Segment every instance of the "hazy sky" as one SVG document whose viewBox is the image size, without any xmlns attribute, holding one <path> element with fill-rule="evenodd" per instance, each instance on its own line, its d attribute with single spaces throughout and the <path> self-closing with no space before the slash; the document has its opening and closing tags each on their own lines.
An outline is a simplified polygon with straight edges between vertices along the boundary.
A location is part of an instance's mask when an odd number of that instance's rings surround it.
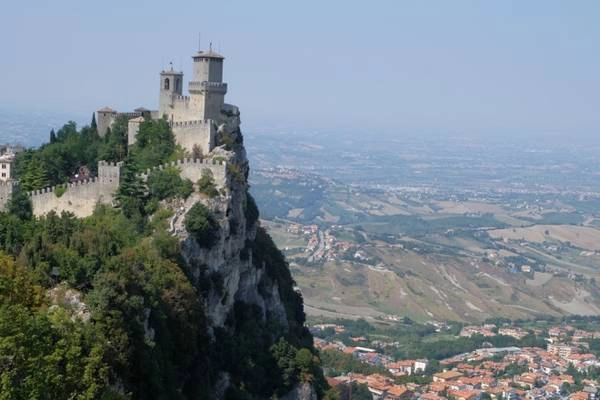
<svg viewBox="0 0 600 400">
<path fill-rule="evenodd" d="M 0 12 L 0 107 L 86 113 L 106 105 L 125 111 L 141 105 L 157 108 L 158 73 L 171 60 L 190 77 L 191 55 L 197 48 L 199 32 L 205 48 L 210 40 L 225 56 L 225 79 L 229 84 L 228 102 L 241 106 L 243 122 L 252 127 L 281 126 L 302 129 L 379 130 L 534 134 L 547 133 L 599 135 L 600 127 L 600 1 L 583 1 L 458 1 L 325 1 L 144 1 L 22 0 L 3 2 Z"/>
</svg>

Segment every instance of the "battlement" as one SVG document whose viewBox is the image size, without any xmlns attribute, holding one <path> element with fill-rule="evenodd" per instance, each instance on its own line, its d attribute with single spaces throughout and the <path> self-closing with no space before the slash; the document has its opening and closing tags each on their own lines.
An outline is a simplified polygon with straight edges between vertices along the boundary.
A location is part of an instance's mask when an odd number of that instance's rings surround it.
<svg viewBox="0 0 600 400">
<path fill-rule="evenodd" d="M 218 160 L 207 158 L 196 159 L 190 158 L 184 158 L 186 159 L 181 159 L 147 169 L 144 173 L 140 174 L 143 176 L 147 176 L 152 172 L 158 170 L 162 170 L 166 168 L 172 167 L 189 166 L 189 165 L 198 166 L 204 165 L 205 166 L 217 166 L 215 165 L 226 167 L 226 162 L 222 160 Z"/>
<path fill-rule="evenodd" d="M 190 101 L 190 96 L 180 95 L 176 95 L 175 97 L 174 95 L 174 100 L 179 101 L 183 101 L 185 102 Z"/>
<path fill-rule="evenodd" d="M 204 120 L 194 120 L 188 121 L 170 122 L 170 126 L 173 127 L 188 127 L 201 126 L 208 125 L 212 123 L 212 120 L 206 119 Z"/>
<path fill-rule="evenodd" d="M 210 170 L 215 180 L 216 185 L 223 188 L 227 187 L 228 179 L 227 168 L 227 164 L 225 161 L 206 158 L 199 159 L 186 158 L 157 166 L 147 170 L 138 176 L 145 180 L 153 172 L 172 167 L 179 168 L 180 172 L 180 176 L 184 179 L 188 179 L 195 183 L 202 177 L 205 170 Z"/>
<path fill-rule="evenodd" d="M 142 116 L 142 114 L 143 113 L 134 111 L 135 112 L 118 112 L 117 117 L 125 116 L 127 119 L 136 118 Z"/>
<path fill-rule="evenodd" d="M 188 89 L 190 92 L 195 91 L 204 91 L 208 90 L 221 92 L 226 94 L 227 90 L 227 83 L 219 82 L 204 81 L 200 82 L 196 81 L 190 81 L 188 85 Z"/>
<path fill-rule="evenodd" d="M 98 162 L 98 166 L 101 167 L 122 167 L 124 166 L 124 162 L 113 162 L 101 160 L 101 161 Z"/>
<path fill-rule="evenodd" d="M 107 182 L 97 177 L 93 177 L 95 178 L 86 179 L 65 184 L 62 184 L 44 188 L 39 190 L 35 190 L 28 193 L 30 197 L 37 196 L 46 193 L 53 193 L 58 188 L 63 187 L 68 190 L 82 186 L 87 185 L 99 183 L 105 183 Z"/>
</svg>

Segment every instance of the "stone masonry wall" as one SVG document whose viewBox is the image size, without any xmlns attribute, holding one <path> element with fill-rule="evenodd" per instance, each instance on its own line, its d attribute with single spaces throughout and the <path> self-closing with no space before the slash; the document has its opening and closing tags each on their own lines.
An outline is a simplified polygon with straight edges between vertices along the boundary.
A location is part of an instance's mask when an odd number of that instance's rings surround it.
<svg viewBox="0 0 600 400">
<path fill-rule="evenodd" d="M 0 210 L 5 210 L 8 202 L 11 198 L 14 191 L 18 185 L 18 181 L 7 181 L 5 182 L 0 182 Z"/>
<path fill-rule="evenodd" d="M 187 158 L 170 163 L 158 166 L 148 170 L 141 175 L 145 180 L 151 172 L 155 170 L 161 170 L 170 167 L 176 167 L 180 169 L 180 176 L 184 179 L 188 179 L 195 183 L 201 178 L 204 171 L 209 170 L 212 172 L 214 178 L 215 184 L 219 189 L 228 187 L 228 181 L 227 166 L 224 161 L 218 161 L 211 159 L 195 159 Z"/>
<path fill-rule="evenodd" d="M 199 147 L 204 155 L 208 154 L 214 147 L 216 128 L 211 120 L 196 120 L 198 121 L 175 122 L 171 123 L 171 128 L 177 144 L 178 144 L 191 153 L 195 144 Z"/>
<path fill-rule="evenodd" d="M 59 198 L 56 194 L 56 187 L 51 187 L 29 193 L 30 195 L 34 215 L 39 216 L 49 213 L 50 211 L 54 211 L 60 214 L 63 211 L 71 212 L 79 218 L 91 215 L 94 209 L 97 204 L 112 204 L 114 197 L 119 185 L 120 177 L 120 173 L 123 163 L 112 163 L 101 161 L 98 164 L 98 177 L 93 179 L 69 184 L 66 186 L 66 190 Z"/>
<path fill-rule="evenodd" d="M 59 214 L 63 211 L 71 212 L 75 215 L 80 218 L 91 215 L 94 209 L 97 204 L 112 204 L 113 198 L 118 186 L 118 182 L 108 182 L 97 178 L 92 179 L 92 180 L 69 184 L 66 191 L 58 198 L 55 192 L 56 187 L 47 188 L 30 193 L 34 215 L 39 216 L 49 213 L 50 211 L 54 211 Z"/>
<path fill-rule="evenodd" d="M 97 204 L 105 204 L 112 205 L 114 201 L 114 196 L 119 186 L 121 163 L 111 163 L 100 161 L 98 168 L 98 177 L 93 179 L 67 185 L 66 190 L 59 198 L 56 194 L 56 186 L 32 192 L 30 194 L 34 215 L 41 216 L 53 211 L 59 214 L 63 211 L 72 212 L 75 216 L 82 218 L 92 214 Z M 208 170 L 212 172 L 216 186 L 220 189 L 228 187 L 228 179 L 226 162 L 209 159 L 191 159 L 187 158 L 155 167 L 140 175 L 144 180 L 154 170 L 160 170 L 169 167 L 176 167 L 180 169 L 182 178 L 189 179 L 195 183 L 201 178 L 204 171 Z M 0 183 L 0 206 L 3 207 L 10 198 L 15 182 L 10 185 Z"/>
</svg>

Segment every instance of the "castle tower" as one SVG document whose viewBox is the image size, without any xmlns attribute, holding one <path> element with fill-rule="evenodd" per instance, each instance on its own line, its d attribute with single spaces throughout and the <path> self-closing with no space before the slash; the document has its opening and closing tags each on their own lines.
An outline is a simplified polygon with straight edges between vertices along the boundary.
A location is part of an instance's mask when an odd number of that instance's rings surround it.
<svg viewBox="0 0 600 400">
<path fill-rule="evenodd" d="M 176 98 L 182 96 L 183 77 L 183 73 L 178 71 L 173 70 L 172 65 L 169 70 L 163 71 L 160 74 L 160 84 L 159 107 L 159 116 L 163 116 L 166 115 L 168 119 L 172 119 L 174 105 Z"/>
<path fill-rule="evenodd" d="M 97 129 L 98 134 L 100 137 L 104 137 L 114 121 L 117 116 L 117 112 L 109 107 L 104 107 L 96 111 Z"/>
<path fill-rule="evenodd" d="M 15 160 L 15 156 L 13 152 L 8 152 L 0 156 L 0 181 L 4 182 L 8 181 L 12 179 L 12 168 Z"/>
<path fill-rule="evenodd" d="M 220 117 L 220 112 L 224 102 L 224 97 L 227 91 L 227 84 L 223 82 L 223 56 L 215 52 L 210 47 L 209 51 L 199 51 L 192 56 L 193 60 L 193 75 L 192 79 L 189 83 L 189 92 L 191 97 L 192 107 L 197 110 L 199 119 L 203 120 L 207 119 L 218 120 Z"/>
</svg>

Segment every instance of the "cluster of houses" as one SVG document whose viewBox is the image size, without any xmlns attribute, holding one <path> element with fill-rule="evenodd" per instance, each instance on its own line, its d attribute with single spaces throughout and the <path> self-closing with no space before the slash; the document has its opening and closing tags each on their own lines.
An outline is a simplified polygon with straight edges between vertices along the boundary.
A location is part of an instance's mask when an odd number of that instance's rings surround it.
<svg viewBox="0 0 600 400">
<path fill-rule="evenodd" d="M 438 372 L 432 374 L 428 368 L 430 362 L 426 359 L 394 360 L 376 349 L 360 346 L 348 346 L 338 341 L 315 340 L 315 345 L 322 350 L 335 350 L 349 354 L 366 363 L 383 367 L 387 370 L 387 375 L 377 374 L 366 375 L 350 373 L 328 379 L 331 386 L 352 382 L 366 384 L 375 400 L 423 399 L 428 400 L 446 399 L 463 400 L 500 399 L 504 400 L 523 399 L 550 399 L 596 400 L 600 387 L 596 379 L 577 379 L 574 375 L 589 372 L 594 368 L 600 368 L 600 362 L 593 353 L 589 353 L 587 340 L 600 338 L 600 332 L 581 331 L 565 324 L 548 329 L 547 347 L 508 347 L 500 348 L 486 347 L 439 361 Z M 489 324 L 480 326 L 469 326 L 462 330 L 461 336 L 479 335 L 490 336 L 501 334 L 521 339 L 530 332 L 518 327 L 498 327 Z M 375 347 L 377 342 L 361 336 L 349 340 L 362 344 L 369 343 Z M 405 379 L 415 374 L 428 379 Z M 340 325 L 337 330 L 343 331 Z"/>
<path fill-rule="evenodd" d="M 330 229 L 325 230 L 320 234 L 318 225 L 313 224 L 309 225 L 304 225 L 292 223 L 286 227 L 287 232 L 297 235 L 302 235 L 308 238 L 308 241 L 305 252 L 310 255 L 311 259 L 317 261 L 321 260 L 332 261 L 339 259 L 348 251 L 356 247 L 356 245 L 346 241 L 338 240 Z M 337 226 L 333 224 L 332 229 L 335 229 Z"/>
<path fill-rule="evenodd" d="M 485 324 L 481 326 L 472 325 L 463 327 L 459 335 L 459 336 L 464 337 L 470 337 L 474 335 L 481 335 L 487 337 L 493 337 L 498 335 L 509 336 L 513 337 L 519 340 L 528 335 L 529 332 L 519 327 L 498 327 L 494 324 Z"/>
</svg>

